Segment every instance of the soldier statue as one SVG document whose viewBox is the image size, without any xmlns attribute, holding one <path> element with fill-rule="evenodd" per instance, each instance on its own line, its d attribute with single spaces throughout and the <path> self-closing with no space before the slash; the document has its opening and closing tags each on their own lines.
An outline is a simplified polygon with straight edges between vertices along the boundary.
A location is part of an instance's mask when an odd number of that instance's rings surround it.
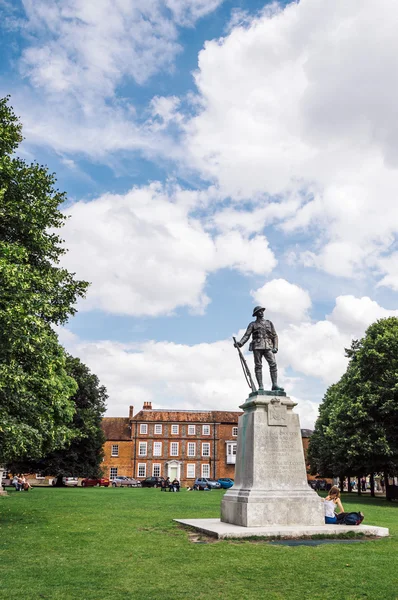
<svg viewBox="0 0 398 600">
<path fill-rule="evenodd" d="M 277 366 L 274 355 L 278 352 L 278 337 L 272 322 L 264 319 L 264 314 L 265 308 L 260 306 L 255 306 L 252 317 L 256 317 L 256 321 L 251 322 L 248 326 L 246 332 L 240 341 L 235 343 L 235 347 L 241 348 L 249 339 L 252 335 L 252 341 L 248 349 L 254 353 L 255 373 L 258 384 L 260 390 L 263 390 L 262 363 L 263 355 L 267 361 L 269 366 L 272 384 L 272 391 L 283 391 L 285 390 L 277 385 Z"/>
</svg>

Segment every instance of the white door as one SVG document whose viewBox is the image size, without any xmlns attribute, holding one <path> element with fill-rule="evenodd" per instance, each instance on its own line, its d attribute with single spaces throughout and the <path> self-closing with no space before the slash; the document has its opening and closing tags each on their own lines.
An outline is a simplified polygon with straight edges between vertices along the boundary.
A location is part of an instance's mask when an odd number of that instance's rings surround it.
<svg viewBox="0 0 398 600">
<path fill-rule="evenodd" d="M 176 466 L 169 466 L 168 471 L 168 475 L 171 481 L 172 481 L 176 478 L 178 478 L 178 467 Z"/>
</svg>

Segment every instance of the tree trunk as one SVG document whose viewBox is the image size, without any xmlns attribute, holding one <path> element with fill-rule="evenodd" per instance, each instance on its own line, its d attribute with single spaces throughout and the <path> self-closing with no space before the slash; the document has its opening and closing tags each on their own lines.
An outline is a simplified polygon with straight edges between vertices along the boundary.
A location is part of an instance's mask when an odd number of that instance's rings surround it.
<svg viewBox="0 0 398 600">
<path fill-rule="evenodd" d="M 339 484 L 340 492 L 343 493 L 344 489 L 344 477 L 342 474 L 339 478 Z"/>
<path fill-rule="evenodd" d="M 64 487 L 63 478 L 63 476 L 62 475 L 58 475 L 55 479 L 56 479 L 55 487 Z"/>
<path fill-rule="evenodd" d="M 347 476 L 347 490 L 350 494 L 352 492 L 351 483 L 351 477 L 349 476 Z"/>
<path fill-rule="evenodd" d="M 375 486 L 374 473 L 371 473 L 370 478 L 370 489 L 371 497 L 375 497 Z"/>
<path fill-rule="evenodd" d="M 7 493 L 2 486 L 2 481 L 4 469 L 4 466 L 2 465 L 0 465 L 0 495 L 7 495 Z"/>
<path fill-rule="evenodd" d="M 383 476 L 384 478 L 385 490 L 386 497 L 388 500 L 389 496 L 389 485 L 388 472 L 386 471 L 384 471 Z"/>
<path fill-rule="evenodd" d="M 361 484 L 361 478 L 359 475 L 357 478 L 357 489 L 358 487 L 357 492 L 358 496 L 360 496 L 362 495 Z"/>
</svg>

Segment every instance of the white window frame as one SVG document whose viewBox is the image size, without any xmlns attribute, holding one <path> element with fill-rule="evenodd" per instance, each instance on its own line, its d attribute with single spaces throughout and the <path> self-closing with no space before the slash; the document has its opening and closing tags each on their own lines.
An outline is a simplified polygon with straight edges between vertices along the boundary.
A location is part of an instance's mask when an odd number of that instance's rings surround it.
<svg viewBox="0 0 398 600">
<path fill-rule="evenodd" d="M 146 477 L 146 467 L 147 467 L 146 463 L 138 463 L 137 466 L 137 477 Z M 141 474 L 140 472 L 141 469 Z"/>
<path fill-rule="evenodd" d="M 35 479 L 38 480 L 45 480 L 45 476 L 44 476 L 40 473 L 36 473 L 35 475 Z M 4 475 L 6 474 L 5 472 Z"/>
<path fill-rule="evenodd" d="M 237 443 L 235 442 L 227 442 L 227 455 L 232 456 L 236 456 L 237 450 Z"/>
<path fill-rule="evenodd" d="M 119 445 L 117 444 L 112 444 L 111 451 L 111 457 L 118 457 L 119 455 Z"/>
<path fill-rule="evenodd" d="M 161 476 L 161 463 L 153 463 L 152 468 L 152 476 Z M 158 472 L 156 474 L 155 472 L 155 468 L 157 468 Z"/>
<path fill-rule="evenodd" d="M 188 425 L 188 435 L 196 435 L 196 425 Z"/>
<path fill-rule="evenodd" d="M 138 455 L 141 456 L 147 456 L 147 442 L 141 442 L 140 440 L 139 445 L 139 450 Z"/>
<path fill-rule="evenodd" d="M 172 424 L 171 427 L 171 434 L 174 435 L 178 435 L 179 433 L 179 425 L 177 424 Z"/>
<path fill-rule="evenodd" d="M 154 442 L 153 443 L 153 456 L 155 457 L 162 456 L 162 442 L 156 442 L 158 441 Z"/>
<path fill-rule="evenodd" d="M 140 426 L 140 434 L 147 434 L 148 432 L 148 424 L 144 423 L 141 423 Z"/>
<path fill-rule="evenodd" d="M 118 475 L 118 468 L 116 467 L 110 467 L 110 472 L 109 479 L 111 480 L 115 479 Z"/>
<path fill-rule="evenodd" d="M 201 446 L 201 455 L 204 457 L 210 457 L 210 453 L 211 449 L 210 446 L 210 442 L 203 442 Z M 208 452 L 207 454 L 205 451 L 205 447 Z"/>
<path fill-rule="evenodd" d="M 187 456 L 190 457 L 195 457 L 196 455 L 196 443 L 194 442 L 188 442 L 187 445 Z"/>
<path fill-rule="evenodd" d="M 179 456 L 179 442 L 171 442 L 170 445 L 170 456 Z M 173 452 L 173 448 L 176 448 L 176 452 Z"/>
<path fill-rule="evenodd" d="M 210 478 L 210 464 L 206 463 L 202 464 L 201 465 L 201 477 L 204 478 Z"/>
<path fill-rule="evenodd" d="M 186 471 L 188 480 L 189 479 L 195 479 L 196 475 L 195 476 L 196 466 L 194 463 L 187 463 L 187 469 Z"/>
<path fill-rule="evenodd" d="M 233 437 L 237 437 L 238 435 L 238 427 L 233 427 L 232 430 L 232 435 Z"/>
<path fill-rule="evenodd" d="M 162 433 L 162 424 L 155 424 L 154 427 L 154 434 L 159 435 L 163 434 Z"/>
<path fill-rule="evenodd" d="M 210 425 L 208 424 L 204 424 L 206 425 L 202 425 L 202 435 L 210 435 Z"/>
</svg>

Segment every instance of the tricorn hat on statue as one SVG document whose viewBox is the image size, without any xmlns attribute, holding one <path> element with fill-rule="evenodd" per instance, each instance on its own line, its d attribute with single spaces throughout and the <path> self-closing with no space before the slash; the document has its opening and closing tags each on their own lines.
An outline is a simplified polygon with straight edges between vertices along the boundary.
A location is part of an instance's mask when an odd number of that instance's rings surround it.
<svg viewBox="0 0 398 600">
<path fill-rule="evenodd" d="M 253 314 L 252 315 L 253 317 L 256 316 L 257 312 L 259 312 L 261 310 L 266 310 L 265 308 L 260 306 L 256 306 L 253 310 Z"/>
</svg>

